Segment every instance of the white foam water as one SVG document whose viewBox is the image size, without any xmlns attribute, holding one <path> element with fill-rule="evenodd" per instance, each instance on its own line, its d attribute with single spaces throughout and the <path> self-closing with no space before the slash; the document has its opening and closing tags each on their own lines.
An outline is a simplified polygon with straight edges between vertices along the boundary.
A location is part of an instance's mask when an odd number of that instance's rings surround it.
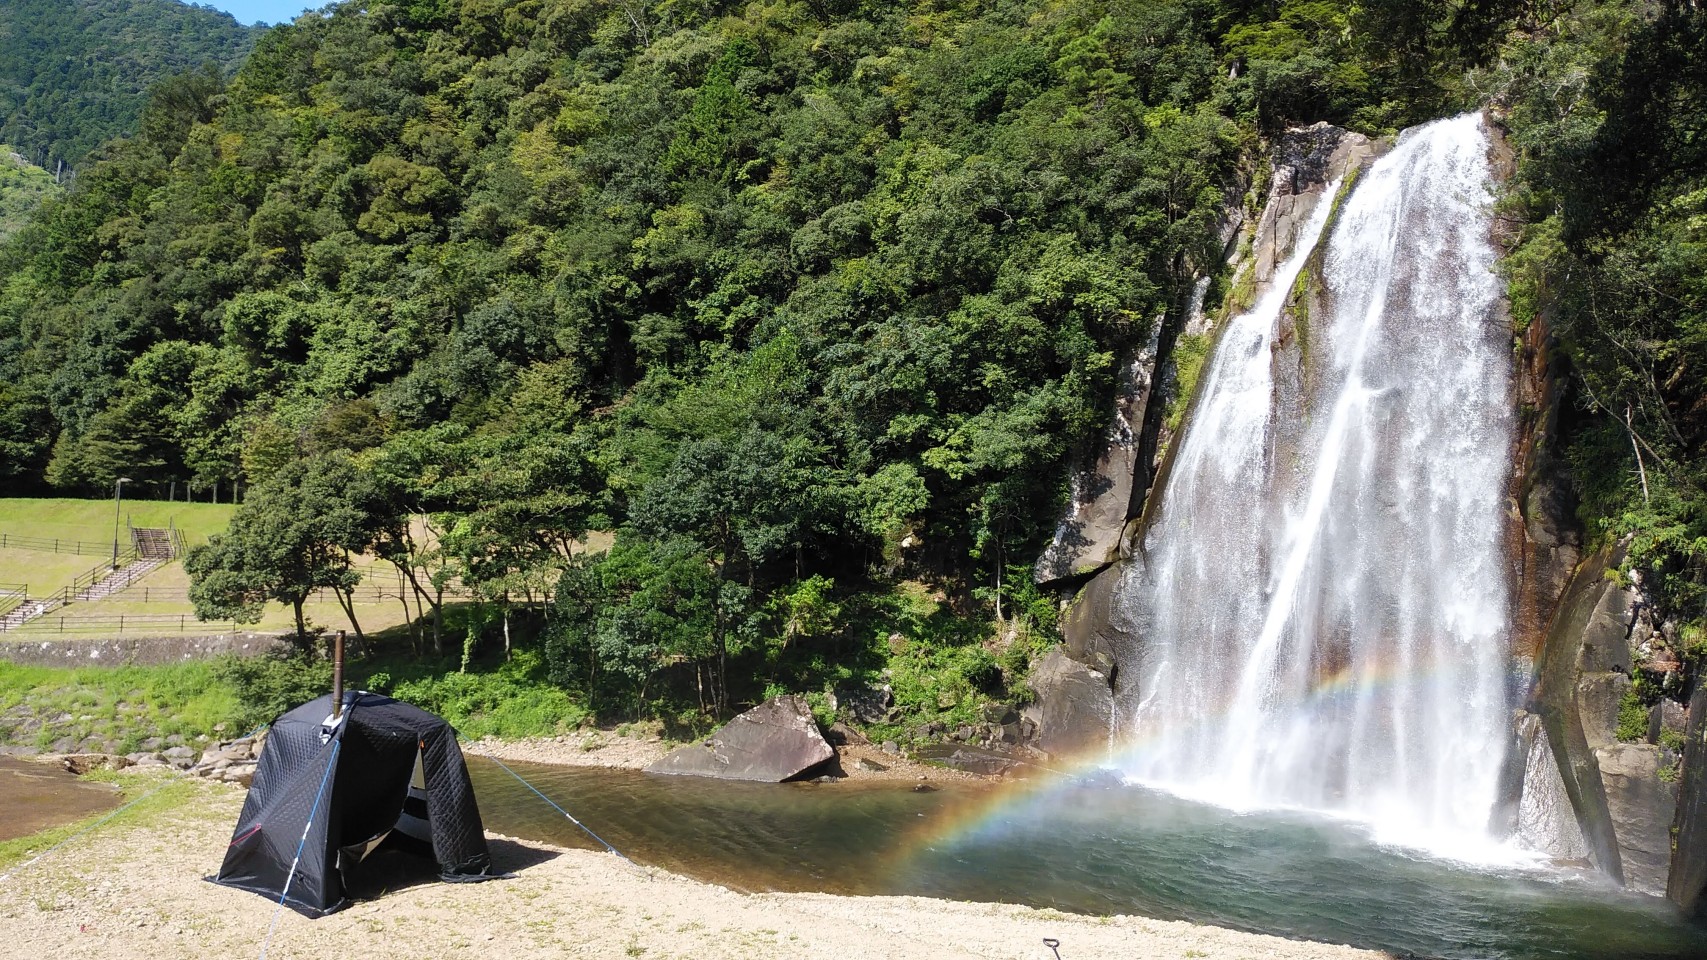
<svg viewBox="0 0 1707 960">
<path fill-rule="evenodd" d="M 1120 665 L 1121 713 L 1116 739 L 1139 746 L 1120 760 L 1131 779 L 1232 807 L 1298 807 L 1366 821 L 1377 839 L 1461 858 L 1492 847 L 1487 831 L 1508 731 L 1507 651 L 1510 593 L 1500 539 L 1512 433 L 1511 360 L 1490 236 L 1489 138 L 1479 114 L 1415 127 L 1369 168 L 1344 201 L 1324 241 L 1331 200 L 1321 201 L 1263 300 L 1223 330 L 1142 547 L 1122 586 L 1121 614 L 1139 641 Z M 1319 311 L 1288 331 L 1281 321 L 1297 278 L 1320 243 Z"/>
</svg>

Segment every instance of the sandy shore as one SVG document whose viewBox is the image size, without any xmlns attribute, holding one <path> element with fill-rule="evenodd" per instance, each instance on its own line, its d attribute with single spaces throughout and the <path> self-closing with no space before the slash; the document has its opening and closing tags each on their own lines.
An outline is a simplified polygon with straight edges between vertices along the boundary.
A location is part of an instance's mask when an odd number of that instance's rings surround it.
<svg viewBox="0 0 1707 960">
<path fill-rule="evenodd" d="M 514 878 L 481 884 L 434 883 L 418 861 L 394 853 L 374 881 L 377 896 L 327 918 L 312 921 L 285 910 L 267 951 L 271 958 L 364 957 L 372 960 L 454 958 L 642 957 L 747 960 L 757 957 L 886 960 L 893 958 L 1052 958 L 1042 938 L 1059 939 L 1061 958 L 1224 958 L 1240 960 L 1377 960 L 1379 953 L 1136 917 L 1083 917 L 1021 907 L 898 897 L 859 898 L 814 894 L 745 894 L 631 864 L 610 855 L 493 837 L 493 859 Z M 165 810 L 121 817 L 0 883 L 0 958 L 69 957 L 122 960 L 259 956 L 275 907 L 258 896 L 202 882 L 218 865 L 244 794 L 239 787 L 192 779 Z M 139 777 L 131 791 L 150 789 L 150 780 Z"/>
<path fill-rule="evenodd" d="M 464 745 L 465 753 L 495 757 L 504 760 L 580 766 L 643 769 L 680 745 L 649 734 L 626 736 L 610 731 L 578 731 L 558 737 L 515 740 L 482 739 Z M 905 780 L 909 781 L 984 780 L 998 779 L 913 761 L 898 755 L 886 754 L 875 744 L 836 747 L 842 775 L 855 780 Z"/>
</svg>

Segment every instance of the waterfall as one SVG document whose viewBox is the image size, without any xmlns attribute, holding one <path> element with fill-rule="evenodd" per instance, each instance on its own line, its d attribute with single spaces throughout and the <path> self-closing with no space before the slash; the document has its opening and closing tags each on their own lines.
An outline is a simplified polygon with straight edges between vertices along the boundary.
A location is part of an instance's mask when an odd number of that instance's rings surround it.
<svg viewBox="0 0 1707 960">
<path fill-rule="evenodd" d="M 1136 562 L 1121 583 L 1120 614 L 1139 641 L 1119 665 L 1121 762 L 1131 779 L 1235 807 L 1303 807 L 1367 821 L 1384 840 L 1435 849 L 1484 847 L 1509 722 L 1506 644 L 1510 602 L 1500 530 L 1513 430 L 1510 350 L 1490 237 L 1489 139 L 1479 114 L 1416 127 L 1369 167 L 1330 219 L 1339 184 L 1331 184 L 1261 302 L 1223 329 Z M 1315 296 L 1293 295 L 1302 273 Z"/>
</svg>

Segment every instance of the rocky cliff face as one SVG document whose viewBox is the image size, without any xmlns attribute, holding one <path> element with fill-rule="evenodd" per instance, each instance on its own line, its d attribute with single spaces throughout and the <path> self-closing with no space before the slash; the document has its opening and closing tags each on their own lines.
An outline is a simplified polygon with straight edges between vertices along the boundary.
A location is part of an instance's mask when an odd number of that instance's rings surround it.
<svg viewBox="0 0 1707 960">
<path fill-rule="evenodd" d="M 1514 469 L 1508 492 L 1508 549 L 1513 559 L 1516 606 L 1513 615 L 1513 650 L 1517 656 L 1535 658 L 1570 578 L 1581 559 L 1580 536 L 1574 516 L 1575 503 L 1559 453 L 1560 417 L 1564 403 L 1558 345 L 1544 316 L 1530 320 L 1518 342 L 1517 404 L 1520 417 L 1517 448 L 1513 456 Z"/>
<path fill-rule="evenodd" d="M 1586 839 L 1590 859 L 1598 868 L 1634 891 L 1666 896 L 1687 907 L 1698 907 L 1707 877 L 1707 804 L 1700 765 L 1707 760 L 1699 743 L 1707 704 L 1698 690 L 1688 710 L 1668 696 L 1645 708 L 1634 695 L 1634 677 L 1640 676 L 1649 690 L 1665 690 L 1666 676 L 1675 672 L 1663 624 L 1657 625 L 1639 584 L 1620 584 L 1610 573 L 1621 559 L 1616 548 L 1598 552 L 1581 565 L 1571 580 L 1539 652 L 1534 690 L 1517 720 L 1520 733 L 1534 717 L 1544 729 L 1554 762 L 1552 768 L 1531 766 L 1522 777 L 1523 800 L 1551 791 L 1554 775 L 1563 780 L 1575 829 Z M 1514 826 L 1530 842 L 1562 854 L 1571 833 L 1540 829 L 1520 816 Z"/>
<path fill-rule="evenodd" d="M 1069 505 L 1057 527 L 1054 538 L 1037 562 L 1034 575 L 1040 584 L 1056 583 L 1094 573 L 1115 561 L 1128 520 L 1142 504 L 1150 473 L 1145 458 L 1144 425 L 1150 412 L 1163 319 L 1157 318 L 1145 346 L 1128 358 L 1122 369 L 1114 414 L 1092 463 L 1073 472 Z"/>
<path fill-rule="evenodd" d="M 1707 920 L 1707 683 L 1699 683 L 1688 706 L 1682 775 L 1680 779 L 1672 867 L 1666 891 L 1668 897 L 1697 919 Z"/>
</svg>

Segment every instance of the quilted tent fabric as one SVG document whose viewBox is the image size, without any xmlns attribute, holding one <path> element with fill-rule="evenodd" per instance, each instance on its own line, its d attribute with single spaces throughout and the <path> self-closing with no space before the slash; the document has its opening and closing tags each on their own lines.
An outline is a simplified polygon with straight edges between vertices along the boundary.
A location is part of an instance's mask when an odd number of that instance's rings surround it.
<svg viewBox="0 0 1707 960">
<path fill-rule="evenodd" d="M 261 894 L 314 918 L 346 906 L 344 871 L 355 869 L 362 852 L 393 829 L 402 814 L 418 758 L 423 774 L 432 854 L 445 881 L 490 879 L 490 856 L 469 775 L 453 729 L 442 718 L 392 698 L 361 691 L 346 692 L 343 718 L 333 723 L 331 694 L 283 714 L 272 726 L 230 844 L 214 882 Z"/>
</svg>

